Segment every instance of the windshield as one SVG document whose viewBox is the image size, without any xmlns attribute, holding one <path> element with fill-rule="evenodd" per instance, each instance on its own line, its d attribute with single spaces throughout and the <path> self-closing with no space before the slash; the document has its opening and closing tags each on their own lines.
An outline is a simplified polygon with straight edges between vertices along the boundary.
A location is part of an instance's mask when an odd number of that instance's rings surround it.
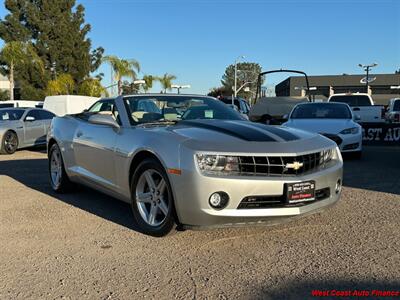
<svg viewBox="0 0 400 300">
<path fill-rule="evenodd" d="M 351 119 L 352 117 L 351 113 L 349 109 L 346 105 L 339 104 L 325 103 L 314 103 L 312 104 L 308 104 L 300 105 L 296 106 L 290 117 L 292 119 Z"/>
<path fill-rule="evenodd" d="M 6 121 L 11 120 L 9 121 L 15 120 L 19 120 L 22 116 L 24 112 L 24 110 L 19 109 L 0 109 L 0 121 Z"/>
<path fill-rule="evenodd" d="M 124 99 L 127 105 L 128 113 L 131 117 L 131 124 L 137 124 L 159 122 L 176 122 L 182 120 L 207 119 L 243 120 L 240 114 L 220 101 L 208 97 L 194 96 L 177 96 L 167 95 L 169 96 L 160 95 L 152 96 L 143 96 L 127 97 Z"/>
<path fill-rule="evenodd" d="M 345 103 L 349 105 L 350 106 L 371 106 L 371 103 L 369 97 L 364 95 L 345 95 L 341 96 L 332 96 L 329 101 L 332 102 L 336 102 Z"/>
</svg>

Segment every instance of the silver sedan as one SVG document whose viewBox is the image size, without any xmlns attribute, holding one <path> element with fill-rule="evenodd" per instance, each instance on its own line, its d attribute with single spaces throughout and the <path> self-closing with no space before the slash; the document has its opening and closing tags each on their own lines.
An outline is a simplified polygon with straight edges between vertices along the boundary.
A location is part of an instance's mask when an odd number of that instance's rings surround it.
<svg viewBox="0 0 400 300">
<path fill-rule="evenodd" d="M 86 112 L 80 114 L 54 118 L 48 136 L 48 147 L 50 182 L 55 191 L 64 192 L 71 189 L 74 183 L 83 184 L 131 204 L 135 222 L 143 232 L 155 236 L 162 236 L 170 232 L 175 224 L 185 228 L 202 227 L 274 224 L 317 212 L 333 204 L 340 198 L 343 161 L 335 143 L 320 135 L 299 130 L 253 123 L 243 119 L 240 114 L 214 98 L 195 95 L 146 94 L 99 100 Z"/>
<path fill-rule="evenodd" d="M 0 153 L 7 154 L 12 154 L 18 149 L 31 146 L 46 144 L 46 136 L 50 126 L 51 120 L 54 116 L 54 114 L 46 110 L 33 108 L 34 109 L 14 108 L 4 108 L 0 110 L 0 139 L 1 143 L 0 148 Z"/>
</svg>

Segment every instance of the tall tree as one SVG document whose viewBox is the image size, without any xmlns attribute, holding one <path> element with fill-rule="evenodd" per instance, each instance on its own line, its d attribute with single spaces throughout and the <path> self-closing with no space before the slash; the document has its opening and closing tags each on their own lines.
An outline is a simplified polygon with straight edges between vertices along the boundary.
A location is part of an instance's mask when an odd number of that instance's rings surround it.
<svg viewBox="0 0 400 300">
<path fill-rule="evenodd" d="M 117 82 L 118 88 L 118 95 L 121 95 L 123 91 L 123 84 L 122 79 L 127 77 L 132 79 L 132 81 L 137 78 L 137 74 L 140 70 L 140 66 L 139 62 L 133 59 L 121 59 L 114 55 L 111 55 L 103 57 L 103 61 L 109 63 L 111 66 L 114 74 L 114 78 Z"/>
<path fill-rule="evenodd" d="M 78 89 L 78 94 L 81 95 L 96 97 L 106 96 L 108 95 L 106 90 L 105 89 L 101 84 L 100 79 L 96 78 L 86 78 L 80 85 Z"/>
<path fill-rule="evenodd" d="M 254 94 L 256 91 L 258 74 L 261 72 L 261 68 L 258 63 L 244 62 L 237 64 L 237 89 L 239 89 L 244 83 L 246 87 L 249 87 L 251 92 Z M 235 65 L 233 64 L 227 67 L 221 81 L 222 85 L 225 89 L 227 91 L 231 94 L 233 94 L 234 81 Z M 245 98 L 250 98 L 251 93 L 245 92 L 244 87 L 239 91 L 238 96 Z"/>
<path fill-rule="evenodd" d="M 6 64 L 6 68 L 7 74 L 9 78 L 10 84 L 10 99 L 14 101 L 14 90 L 15 84 L 14 75 L 15 65 L 25 65 L 36 64 L 40 68 L 41 72 L 44 72 L 44 68 L 42 60 L 39 58 L 31 44 L 24 42 L 17 41 L 13 41 L 5 44 L 0 53 L 0 59 Z"/>
<path fill-rule="evenodd" d="M 160 83 L 163 89 L 163 92 L 165 93 L 168 91 L 166 90 L 171 90 L 171 88 L 173 80 L 177 79 L 177 77 L 176 76 L 171 74 L 165 73 L 163 76 L 159 77 L 157 77 L 157 79 Z"/>
<path fill-rule="evenodd" d="M 227 91 L 225 87 L 221 86 L 223 87 L 217 87 L 211 88 L 208 94 L 206 95 L 214 97 L 225 96 L 229 96 L 233 93 L 231 91 Z"/>
<path fill-rule="evenodd" d="M 49 95 L 69 95 L 73 93 L 74 91 L 75 84 L 73 78 L 70 74 L 61 74 L 61 75 L 56 78 L 57 79 L 51 80 L 49 81 L 46 90 L 46 94 Z"/>
<path fill-rule="evenodd" d="M 52 73 L 67 73 L 71 75 L 75 84 L 74 90 L 76 91 L 78 86 L 89 74 L 97 69 L 101 62 L 101 58 L 104 50 L 100 47 L 91 51 L 91 41 L 87 36 L 91 26 L 84 21 L 84 6 L 75 4 L 75 0 L 5 0 L 5 6 L 9 13 L 0 23 L 0 38 L 6 42 L 15 41 L 29 41 L 42 61 L 46 69 L 44 76 L 39 76 L 37 68 L 30 65 L 24 65 L 17 67 L 15 75 L 21 86 L 21 93 L 23 97 L 34 98 L 42 95 L 48 81 L 52 79 Z"/>
</svg>

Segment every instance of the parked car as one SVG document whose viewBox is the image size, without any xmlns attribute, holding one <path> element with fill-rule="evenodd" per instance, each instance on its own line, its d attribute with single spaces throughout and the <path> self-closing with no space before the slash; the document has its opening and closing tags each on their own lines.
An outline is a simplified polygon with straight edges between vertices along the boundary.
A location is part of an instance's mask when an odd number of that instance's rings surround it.
<svg viewBox="0 0 400 300">
<path fill-rule="evenodd" d="M 0 101 L 0 108 L 7 108 L 18 107 L 25 108 L 29 107 L 36 108 L 43 108 L 43 101 L 39 101 L 23 100 L 9 100 L 5 101 Z"/>
<path fill-rule="evenodd" d="M 17 108 L 2 108 L 0 111 L 0 138 L 1 144 L 0 149 L 0 153 L 7 154 L 13 154 L 18 149 L 31 146 L 46 144 L 46 136 L 50 126 L 51 120 L 54 116 L 54 114 L 48 111 L 41 109 L 27 108 L 29 109 Z"/>
<path fill-rule="evenodd" d="M 58 96 L 49 96 L 45 98 L 44 104 L 43 108 L 47 110 L 52 112 L 58 116 L 63 116 L 67 114 L 75 114 L 80 113 L 87 109 L 92 105 L 100 99 L 96 97 L 83 96 L 71 95 L 60 95 Z"/>
<path fill-rule="evenodd" d="M 299 130 L 264 125 L 245 121 L 241 115 L 214 98 L 195 95 L 146 94 L 120 97 L 101 100 L 84 113 L 54 118 L 48 138 L 48 152 L 51 187 L 57 192 L 64 192 L 72 187 L 72 182 L 84 184 L 131 204 L 135 222 L 144 233 L 156 236 L 162 236 L 170 232 L 175 223 L 184 228 L 254 224 L 273 224 L 317 212 L 335 203 L 340 197 L 343 165 L 340 152 L 334 142 L 320 135 Z"/>
<path fill-rule="evenodd" d="M 305 103 L 297 105 L 292 111 L 288 117 L 288 121 L 282 125 L 289 127 L 305 130 L 321 134 L 333 140 L 338 146 L 342 153 L 352 153 L 354 157 L 359 158 L 361 157 L 362 149 L 362 128 L 356 121 L 358 117 L 352 113 L 351 109 L 347 104 L 330 102 L 332 103 Z"/>
<path fill-rule="evenodd" d="M 239 97 L 234 98 L 234 102 L 232 104 L 232 97 L 231 97 L 221 96 L 223 97 L 218 97 L 218 99 L 239 112 L 244 116 L 247 118 L 248 118 L 248 114 L 250 110 L 250 106 L 247 100 L 244 99 Z"/>
<path fill-rule="evenodd" d="M 385 110 L 384 106 L 379 105 L 375 105 L 373 100 L 369 94 L 363 93 L 349 93 L 345 94 L 334 94 L 328 98 L 328 102 L 336 102 L 345 103 L 349 105 L 355 114 L 360 116 L 359 122 L 364 123 L 380 123 L 385 121 Z"/>
<path fill-rule="evenodd" d="M 389 104 L 387 108 L 386 117 L 386 121 L 389 123 L 400 123 L 400 98 L 389 99 Z"/>
</svg>

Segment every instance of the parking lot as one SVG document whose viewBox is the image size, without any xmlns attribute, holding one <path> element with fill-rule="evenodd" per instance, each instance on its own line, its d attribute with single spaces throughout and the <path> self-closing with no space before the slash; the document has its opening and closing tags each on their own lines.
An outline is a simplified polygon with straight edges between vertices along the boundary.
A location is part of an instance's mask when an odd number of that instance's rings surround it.
<svg viewBox="0 0 400 300">
<path fill-rule="evenodd" d="M 138 233 L 132 225 L 132 218 L 128 205 L 83 187 L 74 194 L 60 195 L 53 193 L 48 182 L 46 150 L 33 149 L 20 151 L 11 156 L 0 155 L 0 299 L 137 299 L 141 298 L 170 299 L 264 299 L 272 298 L 293 299 L 311 298 L 311 289 L 364 289 L 391 290 L 400 288 L 400 147 L 376 147 L 368 146 L 361 160 L 346 160 L 342 199 L 337 205 L 324 212 L 284 225 L 277 226 L 178 232 L 165 238 L 154 238 Z"/>
</svg>

